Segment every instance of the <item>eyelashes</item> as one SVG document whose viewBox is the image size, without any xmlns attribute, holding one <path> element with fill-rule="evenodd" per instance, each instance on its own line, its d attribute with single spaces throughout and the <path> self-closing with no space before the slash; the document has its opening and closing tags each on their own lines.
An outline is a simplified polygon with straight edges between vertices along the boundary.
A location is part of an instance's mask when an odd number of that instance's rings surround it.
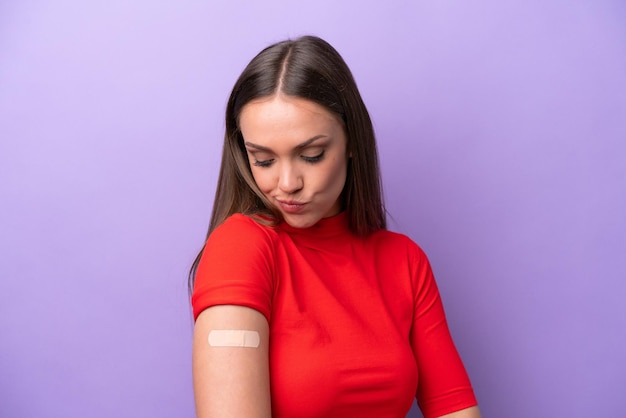
<svg viewBox="0 0 626 418">
<path fill-rule="evenodd" d="M 311 163 L 315 163 L 320 161 L 323 159 L 325 152 L 326 151 L 321 151 L 318 155 L 314 156 L 308 156 L 302 155 L 301 158 L 306 162 Z"/>
<path fill-rule="evenodd" d="M 268 159 L 270 160 L 262 160 L 264 161 L 255 160 L 253 163 L 254 166 L 261 167 L 268 167 L 272 164 L 274 160 L 272 159 Z"/>
<path fill-rule="evenodd" d="M 317 155 L 313 156 L 301 155 L 300 158 L 307 163 L 314 164 L 323 160 L 326 151 L 322 151 Z M 266 160 L 255 160 L 253 163 L 254 166 L 259 167 L 268 167 L 272 165 L 275 159 L 268 159 Z"/>
</svg>

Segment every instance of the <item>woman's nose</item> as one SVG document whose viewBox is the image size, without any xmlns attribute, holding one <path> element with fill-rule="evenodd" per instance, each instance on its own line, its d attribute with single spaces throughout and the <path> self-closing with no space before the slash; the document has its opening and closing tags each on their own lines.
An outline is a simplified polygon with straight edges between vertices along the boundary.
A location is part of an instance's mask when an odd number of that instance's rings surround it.
<svg viewBox="0 0 626 418">
<path fill-rule="evenodd" d="M 302 189 L 303 185 L 303 179 L 301 174 L 290 164 L 287 164 L 281 167 L 280 177 L 278 183 L 280 190 L 286 193 L 294 193 Z"/>
</svg>

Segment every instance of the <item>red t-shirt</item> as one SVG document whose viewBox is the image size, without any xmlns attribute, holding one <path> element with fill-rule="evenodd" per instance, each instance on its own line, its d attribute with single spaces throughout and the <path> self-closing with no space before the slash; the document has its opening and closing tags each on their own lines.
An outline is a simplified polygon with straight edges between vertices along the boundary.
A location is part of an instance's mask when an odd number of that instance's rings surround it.
<svg viewBox="0 0 626 418">
<path fill-rule="evenodd" d="M 406 416 L 415 396 L 425 418 L 435 417 L 476 405 L 472 387 L 448 330 L 440 297 L 428 260 L 422 250 L 406 236 L 382 229 L 364 238 L 356 236 L 349 231 L 345 212 L 323 220 L 311 228 L 297 229 L 283 223 L 275 227 L 264 226 L 239 213 L 230 217 L 210 235 L 198 268 L 192 301 L 195 318 L 207 307 L 223 304 L 243 305 L 258 310 L 267 318 L 270 326 L 270 381 L 273 417 L 324 417 L 397 418 Z"/>
</svg>

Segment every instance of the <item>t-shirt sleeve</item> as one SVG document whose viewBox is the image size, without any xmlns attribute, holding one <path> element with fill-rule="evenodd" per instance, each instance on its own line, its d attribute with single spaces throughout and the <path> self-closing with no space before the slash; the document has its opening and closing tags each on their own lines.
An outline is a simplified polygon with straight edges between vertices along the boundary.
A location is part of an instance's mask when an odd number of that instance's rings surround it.
<svg viewBox="0 0 626 418">
<path fill-rule="evenodd" d="M 429 261 L 423 251 L 416 246 L 413 256 L 414 298 L 414 319 L 411 336 L 411 342 L 417 363 L 419 378 L 416 396 L 418 404 L 425 418 L 437 417 L 476 405 L 477 403 L 469 378 L 451 337 L 447 324 L 442 303 Z"/>
<path fill-rule="evenodd" d="M 262 313 L 269 321 L 270 317 L 273 291 L 273 243 L 268 228 L 262 226 L 247 216 L 238 214 L 230 217 L 210 234 L 197 269 L 192 300 L 194 319 L 204 310 L 214 305 L 237 305 L 249 307 Z"/>
</svg>

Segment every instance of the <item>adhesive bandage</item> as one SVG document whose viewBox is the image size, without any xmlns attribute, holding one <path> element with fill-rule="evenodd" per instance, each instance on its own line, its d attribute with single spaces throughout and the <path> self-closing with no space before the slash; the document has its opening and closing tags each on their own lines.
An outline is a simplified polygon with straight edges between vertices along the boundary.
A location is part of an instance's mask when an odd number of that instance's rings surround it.
<svg viewBox="0 0 626 418">
<path fill-rule="evenodd" d="M 240 330 L 210 330 L 208 337 L 208 342 L 211 347 L 243 347 L 258 348 L 260 343 L 260 337 L 258 331 Z"/>
</svg>

